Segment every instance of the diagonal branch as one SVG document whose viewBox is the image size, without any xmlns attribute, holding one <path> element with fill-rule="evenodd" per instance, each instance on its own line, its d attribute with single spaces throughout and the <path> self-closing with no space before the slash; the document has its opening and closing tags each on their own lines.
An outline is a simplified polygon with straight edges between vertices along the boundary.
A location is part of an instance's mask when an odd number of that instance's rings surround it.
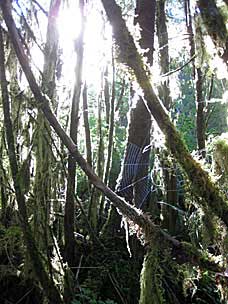
<svg viewBox="0 0 228 304">
<path fill-rule="evenodd" d="M 112 24 L 114 37 L 119 48 L 120 57 L 125 64 L 133 71 L 144 95 L 144 101 L 150 112 L 152 114 L 165 136 L 167 147 L 186 172 L 192 185 L 193 192 L 198 196 L 202 198 L 201 202 L 201 207 L 206 211 L 208 207 L 216 215 L 223 220 L 228 228 L 228 203 L 223 195 L 212 181 L 209 176 L 193 158 L 187 149 L 179 133 L 170 119 L 168 113 L 154 91 L 151 84 L 150 79 L 143 63 L 143 61 L 136 48 L 133 38 L 127 29 L 126 24 L 122 17 L 121 10 L 114 0 L 102 0 L 102 2 L 109 20 Z"/>
</svg>

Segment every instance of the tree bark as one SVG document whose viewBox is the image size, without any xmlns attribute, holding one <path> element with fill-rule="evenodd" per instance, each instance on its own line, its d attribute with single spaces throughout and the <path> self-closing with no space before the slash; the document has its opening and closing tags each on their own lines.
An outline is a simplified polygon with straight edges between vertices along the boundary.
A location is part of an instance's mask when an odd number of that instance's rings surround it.
<svg viewBox="0 0 228 304">
<path fill-rule="evenodd" d="M 169 44 L 167 27 L 166 22 L 165 6 L 166 0 L 158 0 L 156 6 L 157 4 L 156 13 L 157 17 L 156 22 L 157 34 L 158 38 L 159 50 L 159 64 L 161 71 L 161 75 L 164 75 L 169 72 Z M 169 78 L 167 77 L 159 87 L 159 95 L 162 100 L 164 105 L 169 112 L 171 105 L 171 100 L 169 84 Z"/>
<path fill-rule="evenodd" d="M 188 36 L 190 47 L 190 57 L 193 58 L 192 61 L 192 67 L 193 67 L 192 71 L 193 79 L 195 79 L 195 59 L 194 57 L 196 52 L 195 47 L 194 35 L 193 31 L 193 27 L 191 11 L 190 4 L 190 0 L 185 0 L 184 3 L 185 14 L 186 24 L 187 30 L 189 37 Z"/>
<path fill-rule="evenodd" d="M 152 0 L 137 0 L 136 3 L 135 16 L 134 20 L 134 24 L 138 23 L 141 29 L 141 37 L 139 40 L 140 47 L 144 50 L 146 50 L 145 56 L 147 59 L 150 66 L 154 65 L 153 64 L 154 42 L 155 20 L 156 1 Z"/>
</svg>

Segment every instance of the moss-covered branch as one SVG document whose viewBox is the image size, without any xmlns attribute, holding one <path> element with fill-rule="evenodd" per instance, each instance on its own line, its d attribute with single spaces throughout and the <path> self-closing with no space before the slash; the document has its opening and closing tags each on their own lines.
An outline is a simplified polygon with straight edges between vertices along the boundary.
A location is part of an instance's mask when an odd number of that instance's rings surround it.
<svg viewBox="0 0 228 304">
<path fill-rule="evenodd" d="M 179 133 L 171 121 L 167 112 L 163 105 L 153 90 L 148 74 L 144 66 L 143 61 L 137 50 L 133 39 L 126 26 L 126 24 L 122 17 L 120 8 L 114 0 L 102 0 L 107 15 L 113 27 L 113 31 L 116 42 L 119 47 L 120 56 L 122 60 L 128 67 L 132 69 L 143 92 L 146 105 L 157 122 L 165 137 L 167 147 L 186 172 L 191 183 L 193 192 L 198 196 L 202 198 L 201 206 L 204 210 L 208 206 L 226 225 L 228 228 L 228 203 L 223 195 L 212 181 L 208 175 L 193 158 L 187 149 Z"/>
</svg>

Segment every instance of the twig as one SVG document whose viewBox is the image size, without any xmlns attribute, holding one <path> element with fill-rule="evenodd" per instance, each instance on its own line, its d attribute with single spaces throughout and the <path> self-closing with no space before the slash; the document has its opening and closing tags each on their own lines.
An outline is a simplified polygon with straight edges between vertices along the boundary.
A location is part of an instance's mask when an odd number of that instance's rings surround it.
<svg viewBox="0 0 228 304">
<path fill-rule="evenodd" d="M 77 197 L 75 193 L 74 192 L 74 197 L 81 211 L 83 216 L 84 216 L 86 223 L 88 227 L 88 231 L 90 235 L 96 242 L 98 244 L 104 249 L 105 249 L 105 246 L 104 245 L 96 235 L 96 234 L 89 221 L 82 205 L 79 198 Z"/>
<path fill-rule="evenodd" d="M 29 291 L 22 296 L 15 304 L 19 304 L 26 296 L 27 298 L 27 295 L 31 293 L 33 291 L 34 287 L 32 287 Z"/>
<path fill-rule="evenodd" d="M 120 298 L 123 304 L 127 304 L 126 303 L 119 289 L 118 283 L 116 282 L 115 278 L 111 275 L 109 271 L 108 270 L 108 275 L 113 286 Z"/>
<path fill-rule="evenodd" d="M 165 77 L 170 76 L 170 75 L 175 73 L 181 70 L 186 66 L 192 61 L 196 58 L 196 54 L 194 55 L 185 63 L 181 66 L 174 70 L 168 72 L 162 75 L 161 76 L 161 77 Z"/>
<path fill-rule="evenodd" d="M 33 3 L 37 5 L 42 12 L 43 12 L 46 17 L 48 17 L 48 12 L 39 4 L 40 3 L 35 0 L 32 0 Z"/>
</svg>

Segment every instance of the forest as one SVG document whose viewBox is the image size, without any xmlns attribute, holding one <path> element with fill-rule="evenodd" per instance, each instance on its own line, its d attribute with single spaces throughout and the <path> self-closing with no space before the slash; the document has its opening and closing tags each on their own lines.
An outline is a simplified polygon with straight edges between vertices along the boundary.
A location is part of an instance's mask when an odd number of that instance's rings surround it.
<svg viewBox="0 0 228 304">
<path fill-rule="evenodd" d="M 7 304 L 187 304 L 228 304 L 228 38 L 228 0 L 0 0 L 0 303 Z"/>
</svg>

